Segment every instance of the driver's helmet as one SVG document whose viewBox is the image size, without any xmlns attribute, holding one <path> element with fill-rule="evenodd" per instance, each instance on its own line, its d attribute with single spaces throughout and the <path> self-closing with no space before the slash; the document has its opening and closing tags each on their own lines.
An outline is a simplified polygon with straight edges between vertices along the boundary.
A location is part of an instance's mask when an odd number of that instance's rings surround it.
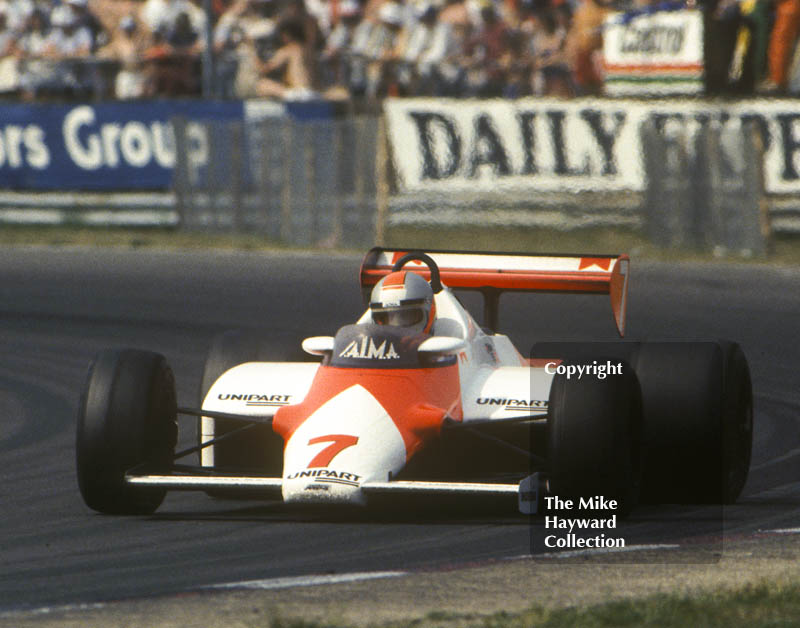
<svg viewBox="0 0 800 628">
<path fill-rule="evenodd" d="M 371 295 L 370 306 L 373 322 L 379 325 L 389 325 L 407 328 L 419 333 L 426 333 L 430 331 L 435 315 L 435 307 L 432 288 L 424 278 L 410 271 L 396 271 L 385 276 L 374 287 Z"/>
</svg>

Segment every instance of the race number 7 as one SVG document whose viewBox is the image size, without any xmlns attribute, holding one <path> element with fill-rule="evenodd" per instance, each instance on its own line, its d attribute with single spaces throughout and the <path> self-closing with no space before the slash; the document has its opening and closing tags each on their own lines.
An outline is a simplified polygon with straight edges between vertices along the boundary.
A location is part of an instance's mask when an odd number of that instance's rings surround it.
<svg viewBox="0 0 800 628">
<path fill-rule="evenodd" d="M 323 449 L 312 459 L 307 468 L 322 467 L 327 467 L 335 456 L 339 454 L 342 450 L 357 444 L 359 437 L 348 435 L 335 434 L 313 438 L 308 441 L 308 445 L 311 445 L 323 442 L 331 442 L 331 444 Z"/>
</svg>

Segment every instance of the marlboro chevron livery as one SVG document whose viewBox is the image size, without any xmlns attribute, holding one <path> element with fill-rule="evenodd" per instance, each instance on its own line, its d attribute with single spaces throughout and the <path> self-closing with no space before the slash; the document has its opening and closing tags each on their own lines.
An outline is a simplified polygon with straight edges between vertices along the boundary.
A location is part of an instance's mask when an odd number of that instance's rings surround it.
<svg viewBox="0 0 800 628">
<path fill-rule="evenodd" d="M 437 251 L 413 252 L 376 248 L 366 254 L 359 275 L 367 309 L 360 319 L 331 336 L 311 336 L 301 344 L 314 362 L 264 361 L 259 348 L 264 339 L 230 331 L 216 339 L 206 362 L 198 408 L 177 408 L 173 374 L 162 355 L 133 349 L 101 352 L 92 364 L 80 402 L 77 436 L 77 469 L 81 494 L 89 507 L 104 513 L 137 514 L 154 512 L 168 490 L 201 490 L 210 494 L 278 498 L 288 503 L 368 505 L 377 495 L 448 495 L 466 499 L 488 496 L 516 500 L 522 513 L 540 512 L 545 495 L 615 499 L 624 513 L 639 501 L 731 503 L 739 496 L 748 474 L 752 436 L 752 395 L 748 363 L 737 344 L 725 341 L 680 343 L 541 343 L 523 356 L 506 336 L 497 332 L 499 296 L 506 291 L 607 295 L 620 337 L 624 335 L 629 263 L 626 256 L 525 255 Z M 485 298 L 482 325 L 456 299 L 454 290 L 477 290 Z M 198 445 L 176 452 L 178 415 L 189 417 L 188 428 L 197 427 Z"/>
</svg>

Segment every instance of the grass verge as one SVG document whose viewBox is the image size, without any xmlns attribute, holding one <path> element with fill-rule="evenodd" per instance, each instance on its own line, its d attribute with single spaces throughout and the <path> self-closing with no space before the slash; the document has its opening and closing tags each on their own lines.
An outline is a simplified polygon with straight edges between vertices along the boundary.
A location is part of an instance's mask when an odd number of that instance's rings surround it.
<svg viewBox="0 0 800 628">
<path fill-rule="evenodd" d="M 659 594 L 644 598 L 618 601 L 578 608 L 547 609 L 537 605 L 522 613 L 512 614 L 502 612 L 487 616 L 462 615 L 446 613 L 432 613 L 420 620 L 380 624 L 381 628 L 568 628 L 576 627 L 617 628 L 648 626 L 663 628 L 739 628 L 797 626 L 800 615 L 800 586 L 796 583 L 764 582 L 735 589 L 703 593 L 693 596 L 674 594 Z M 347 624 L 329 623 L 300 620 L 274 619 L 268 624 L 269 628 L 344 628 Z"/>
<path fill-rule="evenodd" d="M 573 253 L 627 253 L 634 258 L 664 261 L 694 261 L 698 262 L 720 260 L 800 265 L 800 237 L 787 235 L 775 236 L 771 243 L 769 256 L 765 258 L 748 257 L 735 252 L 721 257 L 709 253 L 683 249 L 661 248 L 650 243 L 638 232 L 630 229 L 588 228 L 567 231 L 539 228 L 484 228 L 470 227 L 441 229 L 397 227 L 387 233 L 387 245 L 407 248 L 454 249 L 481 251 L 519 251 Z M 183 231 L 170 228 L 108 228 L 77 226 L 5 226 L 0 227 L 0 245 L 87 246 L 138 248 L 169 248 L 191 250 L 220 249 L 254 251 L 279 250 L 342 250 L 363 253 L 366 247 L 341 247 L 328 240 L 315 246 L 301 247 L 285 245 L 258 234 L 194 231 Z"/>
</svg>

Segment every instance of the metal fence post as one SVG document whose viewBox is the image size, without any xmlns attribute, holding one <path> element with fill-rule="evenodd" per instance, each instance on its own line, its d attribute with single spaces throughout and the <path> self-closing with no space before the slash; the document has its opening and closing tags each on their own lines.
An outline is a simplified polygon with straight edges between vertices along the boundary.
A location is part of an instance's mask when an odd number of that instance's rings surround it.
<svg viewBox="0 0 800 628">
<path fill-rule="evenodd" d="M 343 157 L 343 144 L 344 122 L 338 119 L 334 121 L 333 146 L 332 153 L 334 157 L 334 183 L 336 187 L 333 200 L 331 232 L 329 240 L 329 246 L 334 247 L 340 244 L 343 234 L 343 223 L 344 184 L 343 186 L 344 174 L 341 165 L 347 161 Z"/>
<path fill-rule="evenodd" d="M 231 198 L 232 226 L 235 231 L 239 231 L 243 230 L 242 184 L 243 173 L 242 160 L 242 153 L 244 148 L 243 141 L 243 122 L 239 121 L 232 121 L 228 126 L 230 133 L 230 173 L 229 173 L 231 193 Z"/>
<path fill-rule="evenodd" d="M 291 118 L 284 119 L 284 125 L 282 135 L 283 152 L 285 156 L 284 163 L 283 178 L 281 188 L 281 206 L 280 237 L 281 241 L 287 243 L 291 241 L 293 231 L 291 222 L 292 218 L 292 161 L 290 157 L 290 149 L 292 145 L 293 135 L 293 122 Z"/>
<path fill-rule="evenodd" d="M 763 257 L 768 253 L 769 233 L 769 224 L 767 210 L 763 165 L 764 157 L 764 150 L 763 139 L 757 124 L 753 120 L 743 123 L 740 135 L 744 173 L 740 180 L 744 188 L 741 221 L 742 231 L 740 235 L 739 250 L 741 255 Z"/>
<path fill-rule="evenodd" d="M 175 161 L 173 172 L 172 188 L 175 196 L 175 204 L 178 220 L 178 227 L 187 227 L 187 208 L 191 207 L 190 189 L 186 148 L 186 119 L 182 117 L 173 117 L 171 121 L 171 127 L 174 139 Z"/>
<path fill-rule="evenodd" d="M 316 243 L 319 239 L 320 219 L 316 193 L 317 179 L 317 174 L 315 160 L 315 122 L 308 122 L 303 125 L 303 142 L 304 156 L 303 185 L 306 195 L 306 208 L 305 215 L 307 223 L 304 231 L 308 237 L 308 244 Z"/>
<path fill-rule="evenodd" d="M 707 149 L 709 174 L 710 243 L 715 254 L 720 256 L 732 252 L 748 257 L 766 255 L 767 241 L 762 215 L 765 198 L 763 175 L 763 148 L 759 132 L 753 123 L 745 123 L 739 128 L 729 125 L 708 125 L 705 142 Z"/>
<path fill-rule="evenodd" d="M 375 242 L 379 247 L 386 244 L 386 229 L 389 201 L 389 177 L 388 139 L 386 135 L 386 124 L 384 116 L 381 116 L 378 121 L 377 143 L 376 150 L 376 204 L 375 227 Z"/>
<path fill-rule="evenodd" d="M 662 129 L 658 128 L 653 119 L 647 119 L 640 130 L 647 185 L 644 197 L 645 205 L 644 210 L 646 234 L 651 241 L 662 247 L 681 246 L 688 244 L 691 203 L 690 194 L 690 171 L 685 128 L 667 137 Z"/>
</svg>

